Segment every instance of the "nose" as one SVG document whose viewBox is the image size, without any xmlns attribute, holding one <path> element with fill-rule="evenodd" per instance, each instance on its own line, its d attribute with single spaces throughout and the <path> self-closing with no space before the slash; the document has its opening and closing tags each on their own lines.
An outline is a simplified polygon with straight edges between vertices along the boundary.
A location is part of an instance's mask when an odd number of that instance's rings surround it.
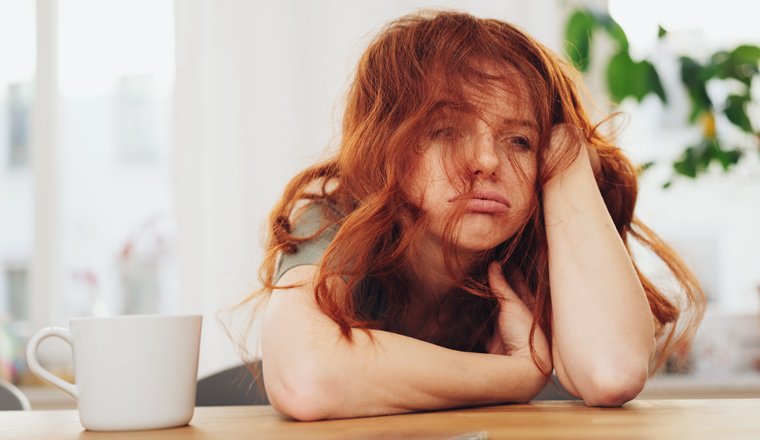
<svg viewBox="0 0 760 440">
<path fill-rule="evenodd" d="M 497 149 L 497 143 L 495 137 L 490 132 L 482 132 L 478 133 L 473 142 L 473 156 L 471 166 L 475 175 L 490 178 L 496 178 L 500 160 Z"/>
</svg>

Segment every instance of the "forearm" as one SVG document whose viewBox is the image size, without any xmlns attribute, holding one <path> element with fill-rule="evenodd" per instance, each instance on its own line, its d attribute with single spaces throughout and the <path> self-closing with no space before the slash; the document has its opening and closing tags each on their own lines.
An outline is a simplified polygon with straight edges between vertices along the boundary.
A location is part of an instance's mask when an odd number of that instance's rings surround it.
<svg viewBox="0 0 760 440">
<path fill-rule="evenodd" d="M 645 294 L 629 256 L 600 195 L 584 147 L 569 169 L 551 181 L 545 188 L 544 198 L 545 218 L 549 248 L 549 268 L 553 314 L 554 353 L 558 376 L 571 386 L 589 405 L 619 404 L 637 394 L 645 379 L 649 362 L 654 351 L 654 330 L 651 312 Z"/>
<path fill-rule="evenodd" d="M 275 293 L 267 308 L 262 329 L 262 347 L 265 383 L 270 400 L 277 410 L 302 420 L 369 416 L 499 403 L 528 401 L 542 390 L 546 382 L 529 356 L 507 356 L 459 352 L 400 335 L 382 331 L 371 331 L 374 341 L 363 331 L 353 331 L 353 342 L 348 342 L 340 333 L 334 323 L 303 299 L 299 292 L 281 291 Z"/>
<path fill-rule="evenodd" d="M 504 356 L 458 352 L 407 337 L 380 331 L 373 331 L 374 343 L 363 332 L 355 332 L 355 341 L 350 344 L 344 339 L 339 342 L 313 346 L 298 354 L 298 359 L 279 358 L 280 361 L 306 363 L 311 365 L 300 372 L 291 372 L 289 378 L 280 378 L 287 389 L 283 396 L 293 402 L 282 402 L 282 411 L 299 419 L 306 420 L 371 416 L 511 402 L 526 402 L 539 393 L 544 383 L 539 373 L 529 358 L 515 358 Z M 264 353 L 265 365 L 281 364 L 271 352 Z M 268 390 L 273 388 L 267 381 Z"/>
</svg>

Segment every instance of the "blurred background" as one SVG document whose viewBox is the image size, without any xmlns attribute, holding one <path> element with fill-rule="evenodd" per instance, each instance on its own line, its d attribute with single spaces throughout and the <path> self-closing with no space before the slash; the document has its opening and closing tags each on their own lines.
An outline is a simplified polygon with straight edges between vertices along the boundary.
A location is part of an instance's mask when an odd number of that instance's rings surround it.
<svg viewBox="0 0 760 440">
<path fill-rule="evenodd" d="M 70 407 L 75 403 L 57 391 L 47 391 L 28 374 L 23 356 L 24 342 L 41 327 L 66 326 L 72 317 L 157 313 L 196 313 L 205 315 L 199 376 L 240 363 L 236 343 L 226 333 L 216 314 L 258 287 L 257 272 L 262 256 L 261 225 L 287 181 L 337 141 L 342 96 L 354 63 L 374 33 L 390 20 L 425 6 L 447 7 L 513 22 L 554 51 L 577 61 L 602 116 L 620 111 L 607 125 L 633 161 L 645 166 L 636 214 L 671 243 L 694 269 L 709 299 L 709 309 L 685 373 L 661 375 L 652 380 L 641 397 L 760 397 L 760 163 L 757 131 L 760 127 L 757 57 L 752 49 L 733 52 L 737 47 L 760 45 L 760 3 L 751 1 L 621 0 L 568 1 L 558 0 L 406 1 L 334 0 L 224 1 L 202 0 L 0 0 L 0 377 L 22 386 L 36 408 Z M 46 340 L 39 352 L 45 367 L 71 379 L 71 348 L 60 341 Z M 662 284 L 670 282 L 663 268 L 641 251 L 642 267 Z M 732 77 L 708 70 L 737 53 L 742 62 Z M 684 76 L 685 56 L 699 67 L 699 85 Z M 592 41 L 566 43 L 578 29 Z M 646 85 L 627 91 L 640 80 L 626 74 L 642 71 Z"/>
</svg>

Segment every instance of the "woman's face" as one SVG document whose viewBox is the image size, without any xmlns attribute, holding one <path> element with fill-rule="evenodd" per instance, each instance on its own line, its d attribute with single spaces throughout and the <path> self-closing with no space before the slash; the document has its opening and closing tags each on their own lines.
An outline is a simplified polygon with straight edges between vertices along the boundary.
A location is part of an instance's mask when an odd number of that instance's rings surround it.
<svg viewBox="0 0 760 440">
<path fill-rule="evenodd" d="M 429 136 L 423 137 L 421 158 L 411 177 L 408 193 L 428 217 L 428 237 L 434 242 L 441 243 L 447 223 L 463 208 L 463 213 L 453 230 L 456 246 L 463 252 L 475 252 L 490 249 L 512 237 L 528 220 L 534 199 L 534 187 L 536 176 L 536 152 L 539 135 L 533 107 L 523 79 L 513 80 L 513 87 L 492 87 L 484 92 L 472 94 L 472 103 L 479 111 L 477 117 L 444 111 L 432 123 Z M 464 159 L 464 163 L 457 165 L 461 159 L 453 160 L 453 156 Z M 468 182 L 472 182 L 472 191 L 468 191 Z"/>
</svg>

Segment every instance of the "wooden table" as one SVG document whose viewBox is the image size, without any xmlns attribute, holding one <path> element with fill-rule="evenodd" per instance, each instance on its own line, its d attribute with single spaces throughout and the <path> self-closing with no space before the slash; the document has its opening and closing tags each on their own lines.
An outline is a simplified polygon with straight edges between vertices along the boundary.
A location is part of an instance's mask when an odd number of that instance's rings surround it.
<svg viewBox="0 0 760 440">
<path fill-rule="evenodd" d="M 589 408 L 581 403 L 548 401 L 518 405 L 510 405 L 392 416 L 302 423 L 285 417 L 267 406 L 231 407 L 197 407 L 190 426 L 163 430 L 110 433 L 83 431 L 76 410 L 44 411 L 0 411 L 0 439 L 90 440 L 155 439 L 257 439 L 337 439 L 382 440 L 387 439 L 444 440 L 469 432 L 488 431 L 491 439 L 623 439 L 760 439 L 760 399 L 738 399 L 734 400 L 666 400 L 632 401 L 620 408 Z"/>
</svg>

